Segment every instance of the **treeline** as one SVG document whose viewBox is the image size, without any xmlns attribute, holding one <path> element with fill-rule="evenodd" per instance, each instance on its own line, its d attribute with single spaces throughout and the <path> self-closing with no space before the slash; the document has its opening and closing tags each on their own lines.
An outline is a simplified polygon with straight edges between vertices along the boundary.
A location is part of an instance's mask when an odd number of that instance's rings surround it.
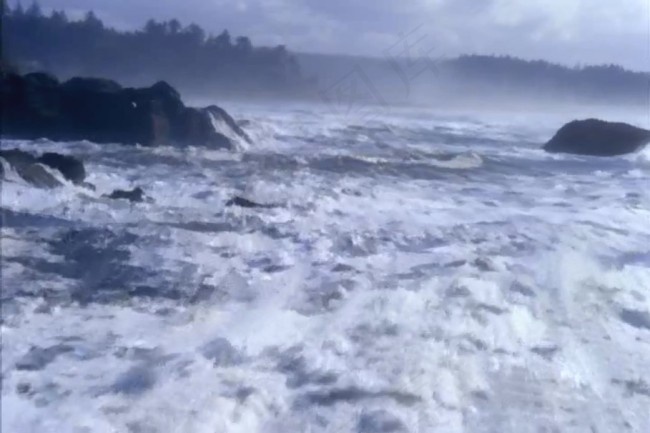
<svg viewBox="0 0 650 433">
<path fill-rule="evenodd" d="M 452 104 L 469 107 L 488 107 L 492 104 L 513 104 L 533 107 L 552 104 L 621 104 L 648 107 L 650 94 L 650 74 L 646 72 L 634 72 L 617 65 L 583 66 L 564 66 L 540 60 L 531 61 L 507 56 L 483 55 L 467 55 L 451 58 L 435 59 L 393 59 L 314 54 L 297 54 L 303 73 L 307 75 L 317 75 L 325 89 L 336 89 L 344 78 L 356 73 L 359 86 L 376 98 L 389 102 L 406 103 L 413 102 L 435 106 Z"/>
<path fill-rule="evenodd" d="M 464 85 L 467 90 L 476 90 L 480 89 L 496 94 L 509 94 L 516 93 L 522 96 L 542 97 L 550 94 L 578 102 L 629 102 L 637 104 L 648 104 L 650 85 L 650 73 L 629 71 L 618 65 L 581 66 L 567 67 L 540 60 L 528 61 L 508 56 L 496 56 L 470 55 L 442 62 L 441 69 L 449 78 Z"/>
<path fill-rule="evenodd" d="M 1 0 L 2 4 L 2 51 L 3 63 L 8 62 L 23 70 L 45 70 L 62 77 L 77 75 L 106 77 L 135 85 L 144 85 L 159 80 L 165 80 L 186 91 L 203 93 L 213 91 L 233 94 L 289 94 L 300 91 L 308 85 L 301 75 L 298 63 L 284 46 L 268 47 L 254 47 L 248 37 L 242 36 L 233 39 L 227 30 L 216 36 L 207 33 L 196 24 L 184 25 L 177 20 L 162 22 L 151 20 L 140 30 L 121 32 L 106 25 L 91 11 L 81 20 L 70 20 L 63 11 L 53 11 L 49 16 L 43 13 L 37 2 L 25 9 L 19 4 L 12 9 Z"/>
<path fill-rule="evenodd" d="M 138 31 L 118 31 L 108 26 L 89 11 L 82 20 L 70 20 L 63 11 L 54 11 L 46 16 L 36 2 L 27 8 L 18 5 L 11 9 L 1 0 L 2 9 L 2 64 L 12 63 L 24 72 L 35 70 L 49 71 L 62 78 L 80 75 L 111 78 L 128 85 L 143 86 L 159 80 L 165 80 L 186 94 L 207 96 L 297 96 L 318 98 L 323 92 L 332 91 L 354 71 L 363 71 L 362 85 L 368 84 L 386 101 L 429 103 L 464 101 L 473 104 L 486 98 L 505 100 L 550 101 L 555 102 L 648 104 L 650 78 L 648 73 L 633 72 L 616 65 L 567 67 L 543 61 L 529 61 L 506 56 L 473 55 L 437 61 L 432 69 L 434 74 L 411 69 L 414 59 L 401 59 L 397 68 L 386 59 L 314 54 L 290 54 L 283 45 L 275 47 L 254 47 L 248 37 L 232 37 L 226 30 L 218 35 L 209 34 L 196 24 L 184 25 L 177 20 L 162 22 L 150 20 Z M 404 83 L 405 77 L 415 77 Z"/>
</svg>

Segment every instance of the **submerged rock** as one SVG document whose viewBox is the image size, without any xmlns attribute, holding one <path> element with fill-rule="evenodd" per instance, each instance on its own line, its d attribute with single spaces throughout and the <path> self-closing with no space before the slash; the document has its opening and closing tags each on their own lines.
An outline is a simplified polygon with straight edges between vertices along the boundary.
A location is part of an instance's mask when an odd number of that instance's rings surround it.
<svg viewBox="0 0 650 433">
<path fill-rule="evenodd" d="M 637 151 L 650 142 L 650 131 L 623 123 L 608 122 L 596 119 L 589 119 L 570 122 L 562 127 L 549 142 L 545 144 L 544 149 L 548 152 L 555 152 L 594 156 L 614 156 L 627 154 Z"/>
<path fill-rule="evenodd" d="M 144 202 L 146 197 L 142 188 L 137 187 L 132 190 L 114 190 L 111 194 L 104 196 L 111 199 L 124 199 L 129 201 L 133 203 L 140 203 Z"/>
<path fill-rule="evenodd" d="M 38 73 L 22 76 L 11 73 L 0 74 L 0 96 L 5 104 L 13 109 L 2 112 L 3 135 L 20 139 L 35 139 L 44 137 L 56 141 L 68 141 L 87 140 L 100 143 L 140 144 L 146 146 L 153 146 L 177 144 L 206 146 L 229 149 L 236 147 L 236 139 L 250 142 L 250 138 L 223 109 L 215 106 L 199 109 L 186 107 L 177 91 L 165 82 L 159 82 L 148 88 L 124 88 L 114 81 L 95 78 L 75 78 L 63 83 L 48 74 Z"/>
<path fill-rule="evenodd" d="M 265 208 L 267 209 L 276 207 L 275 205 L 269 204 L 260 204 L 239 196 L 235 196 L 235 197 L 231 199 L 226 202 L 226 206 L 229 207 L 236 206 L 246 208 Z"/>
</svg>

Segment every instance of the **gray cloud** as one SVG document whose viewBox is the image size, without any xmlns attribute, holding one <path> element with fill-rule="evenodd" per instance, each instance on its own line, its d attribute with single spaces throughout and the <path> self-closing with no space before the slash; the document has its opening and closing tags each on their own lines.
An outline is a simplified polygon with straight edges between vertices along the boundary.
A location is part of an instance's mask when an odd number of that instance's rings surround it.
<svg viewBox="0 0 650 433">
<path fill-rule="evenodd" d="M 147 18 L 166 19 L 177 18 L 186 23 L 195 22 L 216 34 L 227 27 L 233 34 L 250 36 L 256 44 L 284 44 L 296 51 L 342 53 L 381 56 L 385 50 L 399 40 L 399 35 L 419 26 L 428 35 L 427 42 L 438 56 L 451 56 L 463 53 L 508 54 L 529 58 L 543 58 L 572 65 L 580 63 L 618 63 L 635 69 L 650 70 L 650 2 L 644 0 L 537 0 L 216 0 L 40 0 L 44 9 L 63 8 L 77 15 L 88 9 L 94 9 L 100 17 L 120 28 L 138 28 Z"/>
</svg>

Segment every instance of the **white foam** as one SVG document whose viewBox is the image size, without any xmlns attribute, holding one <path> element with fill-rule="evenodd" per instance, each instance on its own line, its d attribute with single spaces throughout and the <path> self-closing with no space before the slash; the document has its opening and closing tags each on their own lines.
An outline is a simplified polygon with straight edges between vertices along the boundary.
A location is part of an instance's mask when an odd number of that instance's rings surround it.
<svg viewBox="0 0 650 433">
<path fill-rule="evenodd" d="M 248 143 L 241 137 L 227 124 L 225 120 L 218 118 L 212 113 L 208 111 L 208 114 L 210 117 L 212 125 L 216 132 L 220 133 L 226 137 L 235 145 L 236 149 L 241 151 L 248 149 Z"/>
<path fill-rule="evenodd" d="M 428 162 L 430 164 L 439 167 L 455 169 L 470 169 L 477 168 L 483 165 L 483 159 L 477 154 L 473 152 L 468 153 L 463 155 L 454 156 L 451 160 L 447 161 L 437 161 L 433 160 Z"/>
<path fill-rule="evenodd" d="M 70 143 L 66 150 L 86 156 L 93 193 L 70 185 L 47 192 L 19 182 L 3 182 L 1 206 L 10 211 L 32 214 L 11 217 L 26 225 L 3 227 L 3 290 L 39 292 L 40 296 L 19 295 L 3 302 L 3 432 L 133 431 L 212 432 L 358 431 L 382 424 L 414 432 L 534 432 L 555 427 L 568 432 L 611 431 L 650 432 L 644 384 L 650 376 L 650 330 L 643 328 L 642 313 L 650 311 L 648 251 L 650 227 L 643 177 L 629 174 L 630 159 L 601 160 L 595 170 L 578 158 L 544 155 L 528 145 L 520 150 L 515 141 L 524 120 L 503 119 L 492 128 L 468 119 L 436 118 L 407 111 L 378 117 L 362 132 L 349 129 L 345 118 L 311 109 L 307 114 L 257 107 L 248 130 L 256 143 L 243 155 L 192 149 L 145 149 Z M 56 301 L 53 295 L 90 291 L 102 276 L 120 287 L 104 287 L 105 294 L 126 293 L 140 286 L 154 290 L 179 290 L 179 297 L 121 298 L 86 304 Z M 433 177 L 406 170 L 397 173 L 314 168 L 313 163 L 345 155 L 375 165 L 417 168 L 428 163 Z M 33 347 L 48 348 L 63 345 L 70 347 L 34 371 L 16 368 Z M 101 198 L 113 189 L 141 186 L 155 202 L 135 205 Z M 427 138 L 439 126 L 477 140 L 439 146 Z M 224 205 L 234 194 L 279 206 L 271 209 L 241 209 Z M 505 161 L 514 169 L 502 173 L 484 161 Z M 78 278 L 68 266 L 73 259 L 87 266 Z M 203 349 L 216 341 L 222 353 L 209 358 Z M 76 244 L 72 228 L 89 235 L 85 245 Z M 82 261 L 87 255 L 106 261 L 106 268 Z M 439 152 L 459 155 L 447 162 L 433 158 Z M 133 234 L 133 239 L 107 236 L 106 231 Z M 35 143 L 13 142 L 15 146 L 35 151 Z M 54 247 L 67 235 L 70 249 Z M 537 137 L 538 129 L 530 128 L 524 137 Z M 482 133 L 499 140 L 481 143 Z M 115 266 L 126 254 L 128 267 Z M 52 151 L 58 144 L 38 143 Z"/>
<path fill-rule="evenodd" d="M 645 170 L 650 168 L 650 146 L 647 145 L 637 152 L 630 155 L 627 158 L 636 163 Z"/>
</svg>

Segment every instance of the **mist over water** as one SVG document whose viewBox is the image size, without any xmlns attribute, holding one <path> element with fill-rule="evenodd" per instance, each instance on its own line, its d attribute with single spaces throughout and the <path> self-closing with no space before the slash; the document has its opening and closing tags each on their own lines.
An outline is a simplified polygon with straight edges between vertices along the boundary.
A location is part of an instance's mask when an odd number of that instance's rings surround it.
<svg viewBox="0 0 650 433">
<path fill-rule="evenodd" d="M 226 106 L 236 118 L 247 120 L 255 145 L 236 154 L 193 148 L 142 148 L 84 142 L 63 144 L 3 140 L 3 146 L 39 151 L 60 150 L 83 158 L 96 192 L 69 185 L 53 191 L 37 190 L 14 177 L 3 182 L 2 430 L 8 432 L 504 432 L 650 432 L 650 248 L 649 152 L 607 159 L 545 154 L 539 147 L 568 119 L 565 114 L 445 114 L 422 108 L 369 109 L 359 118 L 324 105 L 272 104 Z M 154 202 L 134 205 L 101 197 L 114 189 L 141 186 Z M 271 206 L 259 210 L 224 206 L 234 194 Z M 646 127 L 644 113 L 632 117 L 619 115 Z"/>
<path fill-rule="evenodd" d="M 372 57 L 361 57 L 299 53 L 296 57 L 304 76 L 316 77 L 321 97 L 334 99 L 336 93 L 345 93 L 347 98 L 353 98 L 380 105 L 417 105 L 441 109 L 474 110 L 478 107 L 483 112 L 502 109 L 515 110 L 545 110 L 549 112 L 568 109 L 581 110 L 595 106 L 647 112 L 649 100 L 647 89 L 648 73 L 630 71 L 616 65 L 582 66 L 559 65 L 540 60 L 526 60 L 505 56 L 481 55 L 445 56 L 445 46 L 440 46 L 425 32 L 416 30 L 395 40 L 396 45 Z"/>
</svg>

